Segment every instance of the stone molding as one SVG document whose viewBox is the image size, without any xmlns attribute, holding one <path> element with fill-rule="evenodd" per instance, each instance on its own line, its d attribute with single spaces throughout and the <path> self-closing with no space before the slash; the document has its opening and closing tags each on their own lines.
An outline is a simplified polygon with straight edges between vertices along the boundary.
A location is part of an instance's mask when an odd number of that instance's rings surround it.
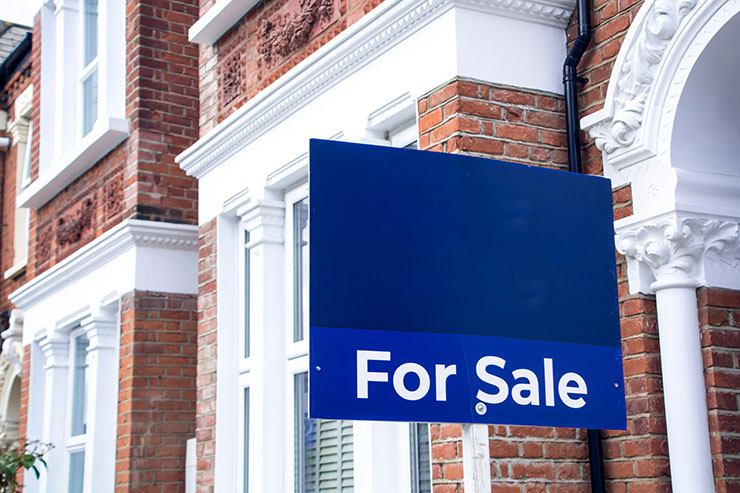
<svg viewBox="0 0 740 493">
<path fill-rule="evenodd" d="M 92 242 L 78 250 L 62 261 L 10 294 L 9 298 L 17 306 L 26 307 L 34 304 L 50 293 L 84 276 L 108 261 L 136 247 L 149 247 L 173 250 L 198 251 L 198 226 L 131 219 L 116 226 Z"/>
<path fill-rule="evenodd" d="M 616 242 L 617 250 L 631 260 L 648 267 L 655 280 L 649 286 L 653 292 L 664 288 L 684 286 L 697 287 L 706 284 L 704 268 L 706 260 L 711 256 L 727 264 L 738 263 L 737 256 L 740 252 L 739 232 L 740 228 L 738 222 L 711 218 L 690 216 L 673 213 L 668 216 L 637 224 L 631 228 L 618 232 Z"/>
</svg>

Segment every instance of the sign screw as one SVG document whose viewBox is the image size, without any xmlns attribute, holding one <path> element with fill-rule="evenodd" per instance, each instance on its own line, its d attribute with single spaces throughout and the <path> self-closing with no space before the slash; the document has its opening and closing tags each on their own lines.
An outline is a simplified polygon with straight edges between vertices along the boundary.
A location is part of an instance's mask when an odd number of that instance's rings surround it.
<svg viewBox="0 0 740 493">
<path fill-rule="evenodd" d="M 318 372 L 319 371 L 321 370 L 320 366 L 316 366 L 315 368 Z"/>
<path fill-rule="evenodd" d="M 617 388 L 619 387 L 619 384 L 618 383 L 614 383 L 614 387 Z"/>
<path fill-rule="evenodd" d="M 475 410 L 479 415 L 483 415 L 485 414 L 487 410 L 487 406 L 482 402 L 478 402 L 475 406 Z"/>
</svg>

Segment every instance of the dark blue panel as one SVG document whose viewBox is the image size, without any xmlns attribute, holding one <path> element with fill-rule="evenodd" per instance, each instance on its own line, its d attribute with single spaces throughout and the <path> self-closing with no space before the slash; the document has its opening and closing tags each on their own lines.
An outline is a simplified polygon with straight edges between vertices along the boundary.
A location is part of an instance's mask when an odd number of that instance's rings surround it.
<svg viewBox="0 0 740 493">
<path fill-rule="evenodd" d="M 315 140 L 310 147 L 310 255 L 311 325 L 435 332 L 450 332 L 620 346 L 610 181 L 600 178 L 465 156 Z"/>
<path fill-rule="evenodd" d="M 332 419 L 358 419 L 431 422 L 459 422 L 578 427 L 598 429 L 626 429 L 624 394 L 620 349 L 614 347 L 540 341 L 527 341 L 525 347 L 522 340 L 495 337 L 402 331 L 362 330 L 311 326 L 310 417 Z M 401 365 L 410 362 L 420 365 L 429 375 L 429 391 L 417 400 L 406 400 L 394 390 L 394 374 Z M 503 379 L 508 387 L 507 398 L 500 403 L 488 404 L 476 411 L 481 401 L 476 398 L 479 389 L 491 395 L 497 394 L 499 389 L 482 381 L 476 373 L 476 364 L 484 356 L 495 356 L 505 361 L 503 368 L 488 366 L 487 372 Z M 390 352 L 390 361 L 376 360 L 368 361 L 367 370 L 387 375 L 387 382 L 370 381 L 367 385 L 367 398 L 358 398 L 357 350 Z M 583 406 L 579 408 L 570 407 L 560 398 L 559 380 L 569 373 L 575 373 L 582 377 L 585 384 L 585 395 L 565 393 L 571 399 L 583 398 Z M 523 377 L 514 378 L 514 370 L 529 369 L 536 378 L 538 402 L 521 405 L 514 401 L 513 392 L 516 385 L 531 382 Z M 442 401 L 436 389 L 435 364 L 447 366 L 456 365 L 455 374 L 446 378 L 446 400 Z M 409 391 L 418 390 L 420 379 L 410 372 L 402 382 Z M 547 359 L 552 360 L 552 376 L 549 380 L 552 391 L 551 406 L 547 401 L 548 379 L 544 370 Z M 517 392 L 522 397 L 530 398 L 529 390 Z"/>
</svg>

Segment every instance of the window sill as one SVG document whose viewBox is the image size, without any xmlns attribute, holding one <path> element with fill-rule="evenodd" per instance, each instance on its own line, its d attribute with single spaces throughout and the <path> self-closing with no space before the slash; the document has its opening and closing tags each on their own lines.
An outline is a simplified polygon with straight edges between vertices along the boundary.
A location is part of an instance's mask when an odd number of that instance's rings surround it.
<svg viewBox="0 0 740 493">
<path fill-rule="evenodd" d="M 38 209 L 51 199 L 67 185 L 82 174 L 129 136 L 129 128 L 127 119 L 115 118 L 107 118 L 96 123 L 91 132 L 67 153 L 59 159 L 52 162 L 49 170 L 28 186 L 17 198 L 17 207 L 22 207 Z"/>
<path fill-rule="evenodd" d="M 215 4 L 189 29 L 189 40 L 195 43 L 207 45 L 212 45 L 230 28 L 246 14 L 252 7 L 258 3 L 258 0 L 217 0 Z"/>
<path fill-rule="evenodd" d="M 6 280 L 14 278 L 22 274 L 26 268 L 27 262 L 24 258 L 24 260 L 20 261 L 4 272 L 4 279 Z"/>
</svg>

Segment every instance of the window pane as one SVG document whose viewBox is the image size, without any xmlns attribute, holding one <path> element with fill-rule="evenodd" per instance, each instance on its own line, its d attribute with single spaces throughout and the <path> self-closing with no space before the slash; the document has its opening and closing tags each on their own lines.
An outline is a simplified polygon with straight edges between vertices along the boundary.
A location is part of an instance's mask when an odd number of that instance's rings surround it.
<svg viewBox="0 0 740 493">
<path fill-rule="evenodd" d="M 244 330 L 244 357 L 246 358 L 250 356 L 250 323 L 249 319 L 250 313 L 250 291 L 249 287 L 250 281 L 250 250 L 244 247 Z M 244 239 L 244 245 L 249 244 L 249 232 L 245 230 Z"/>
<path fill-rule="evenodd" d="M 23 162 L 22 176 L 21 183 L 25 186 L 28 181 L 30 181 L 31 156 L 32 147 L 33 139 L 33 124 L 29 124 L 29 130 L 28 137 L 26 145 L 26 150 Z"/>
<path fill-rule="evenodd" d="M 93 126 L 97 119 L 98 109 L 98 72 L 96 67 L 82 83 L 83 87 L 83 136 L 87 135 L 92 130 Z"/>
<path fill-rule="evenodd" d="M 74 358 L 73 379 L 71 437 L 86 433 L 87 383 L 86 373 L 87 369 L 86 359 L 87 353 L 87 349 L 89 342 L 86 336 L 84 334 L 77 336 L 74 340 Z"/>
<path fill-rule="evenodd" d="M 98 0 L 84 0 L 84 9 L 85 13 L 84 18 L 84 64 L 85 68 L 97 55 L 98 47 L 98 27 L 97 23 L 98 19 Z"/>
<path fill-rule="evenodd" d="M 248 493 L 249 465 L 249 417 L 250 401 L 249 388 L 245 388 L 244 391 L 244 444 L 243 453 L 244 457 L 243 468 L 243 489 L 244 493 Z"/>
<path fill-rule="evenodd" d="M 303 340 L 305 336 L 305 324 L 308 319 L 308 255 L 309 251 L 308 244 L 308 199 L 304 199 L 293 205 L 293 254 L 294 260 L 293 264 L 294 274 L 294 328 L 293 341 L 297 342 Z"/>
<path fill-rule="evenodd" d="M 307 373 L 295 375 L 295 468 L 294 473 L 296 493 L 320 493 L 329 492 L 348 493 L 353 492 L 354 473 L 353 456 L 353 432 L 352 421 L 332 420 L 318 420 L 308 419 L 308 390 Z"/>
<path fill-rule="evenodd" d="M 411 471 L 411 493 L 431 493 L 432 489 L 431 484 L 430 438 L 429 433 L 429 426 L 425 423 L 410 423 L 410 430 Z"/>
<path fill-rule="evenodd" d="M 85 452 L 81 451 L 70 454 L 70 467 L 69 474 L 68 493 L 82 493 L 83 491 L 84 468 Z"/>
</svg>

